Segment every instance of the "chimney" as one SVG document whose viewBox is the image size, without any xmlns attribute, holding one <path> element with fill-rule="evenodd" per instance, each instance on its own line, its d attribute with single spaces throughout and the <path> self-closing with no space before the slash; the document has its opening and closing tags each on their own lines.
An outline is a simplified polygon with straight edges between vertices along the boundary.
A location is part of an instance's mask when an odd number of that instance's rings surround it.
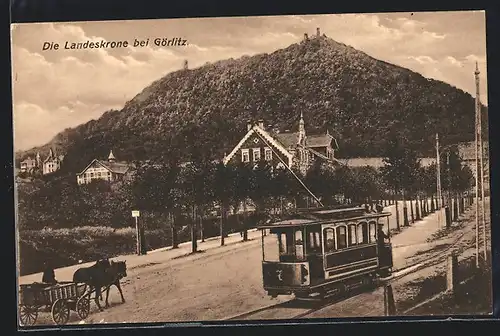
<svg viewBox="0 0 500 336">
<path fill-rule="evenodd" d="M 183 66 L 184 70 L 188 70 L 188 60 L 184 60 L 184 65 Z"/>
<path fill-rule="evenodd" d="M 308 40 L 308 34 L 306 33 L 304 33 L 304 40 Z"/>
<path fill-rule="evenodd" d="M 259 119 L 258 122 L 258 126 L 262 129 L 264 129 L 264 123 L 263 119 Z"/>
<path fill-rule="evenodd" d="M 320 28 L 318 28 L 320 27 L 316 28 L 316 36 L 319 37 L 320 37 Z"/>
<path fill-rule="evenodd" d="M 247 123 L 247 131 L 250 131 L 253 126 L 251 121 L 249 120 Z"/>
</svg>

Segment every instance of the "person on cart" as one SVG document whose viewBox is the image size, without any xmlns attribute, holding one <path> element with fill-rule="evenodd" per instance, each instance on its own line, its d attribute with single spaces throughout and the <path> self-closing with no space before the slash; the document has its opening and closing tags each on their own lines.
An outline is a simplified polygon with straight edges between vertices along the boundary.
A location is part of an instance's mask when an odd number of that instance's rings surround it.
<svg viewBox="0 0 500 336">
<path fill-rule="evenodd" d="M 50 262 L 45 262 L 44 265 L 44 270 L 42 278 L 42 282 L 48 284 L 52 285 L 57 284 L 57 279 L 56 281 L 54 269 L 51 264 Z"/>
</svg>

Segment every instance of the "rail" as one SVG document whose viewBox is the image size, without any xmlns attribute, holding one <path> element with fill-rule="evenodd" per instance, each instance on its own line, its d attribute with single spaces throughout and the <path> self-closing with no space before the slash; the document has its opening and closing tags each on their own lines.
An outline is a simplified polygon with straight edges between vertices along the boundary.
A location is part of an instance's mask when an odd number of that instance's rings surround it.
<svg viewBox="0 0 500 336">
<path fill-rule="evenodd" d="M 384 301 L 388 300 L 393 302 L 385 302 L 386 310 L 386 315 L 393 315 L 397 313 L 387 307 L 395 307 L 391 284 L 403 278 L 414 274 L 424 269 L 432 267 L 449 261 L 450 255 L 458 255 L 453 252 L 463 241 L 465 237 L 465 232 L 462 232 L 449 246 L 442 250 L 434 253 L 424 259 L 395 271 L 390 277 L 382 279 L 377 283 L 373 289 L 384 288 L 386 293 L 388 285 L 390 288 L 390 295 L 384 295 Z M 310 308 L 303 308 L 300 313 L 291 315 L 287 313 L 280 314 L 279 310 L 291 310 L 288 308 L 297 308 L 297 299 L 293 299 L 275 304 L 262 307 L 254 310 L 231 316 L 225 320 L 246 320 L 264 314 L 271 316 L 282 315 L 286 315 L 286 319 L 297 319 L 305 317 L 313 313 L 345 300 L 347 296 L 339 296 L 331 300 L 326 300 L 317 304 Z M 402 313 L 405 314 L 419 307 L 424 304 L 441 297 L 450 291 L 449 287 L 423 303 L 421 303 L 409 308 Z M 367 292 L 347 292 L 349 298 L 359 297 Z M 461 281 L 457 284 L 454 284 L 454 280 L 449 280 L 456 286 L 470 280 L 470 277 Z M 468 242 L 464 248 L 471 248 L 475 242 Z M 453 272 L 456 272 L 454 267 Z M 471 258 L 465 259 L 470 260 Z"/>
</svg>

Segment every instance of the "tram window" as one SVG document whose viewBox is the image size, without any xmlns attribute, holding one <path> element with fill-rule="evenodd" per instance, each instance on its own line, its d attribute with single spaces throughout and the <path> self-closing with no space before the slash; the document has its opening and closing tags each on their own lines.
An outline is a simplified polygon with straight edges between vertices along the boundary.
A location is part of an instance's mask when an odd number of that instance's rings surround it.
<svg viewBox="0 0 500 336">
<path fill-rule="evenodd" d="M 336 228 L 337 244 L 338 249 L 346 248 L 347 246 L 346 227 L 344 226 L 340 226 Z"/>
<path fill-rule="evenodd" d="M 348 236 L 349 246 L 352 246 L 357 244 L 356 233 L 356 225 L 354 224 L 352 224 L 348 226 L 349 230 L 348 232 Z"/>
<path fill-rule="evenodd" d="M 376 242 L 376 224 L 374 222 L 370 222 L 369 224 L 370 238 L 370 243 L 372 243 Z"/>
<path fill-rule="evenodd" d="M 280 254 L 286 254 L 287 250 L 287 244 L 286 233 L 281 233 L 279 236 L 279 250 Z"/>
<path fill-rule="evenodd" d="M 335 250 L 335 236 L 334 231 L 332 228 L 328 228 L 324 230 L 325 251 L 326 252 L 331 252 Z"/>
<path fill-rule="evenodd" d="M 320 236 L 320 232 L 318 231 L 310 231 L 308 237 L 309 237 L 307 249 L 309 250 L 307 251 L 316 252 L 321 251 L 321 245 Z"/>
<path fill-rule="evenodd" d="M 364 244 L 368 243 L 368 225 L 366 222 L 362 222 L 357 225 L 357 234 L 358 244 Z"/>
<path fill-rule="evenodd" d="M 295 244 L 298 245 L 303 245 L 303 239 L 302 230 L 298 229 L 295 233 Z"/>
<path fill-rule="evenodd" d="M 303 237 L 303 233 L 301 229 L 297 229 L 295 233 L 295 252 L 297 260 L 303 260 L 304 258 L 304 245 L 303 247 L 304 242 Z"/>
</svg>

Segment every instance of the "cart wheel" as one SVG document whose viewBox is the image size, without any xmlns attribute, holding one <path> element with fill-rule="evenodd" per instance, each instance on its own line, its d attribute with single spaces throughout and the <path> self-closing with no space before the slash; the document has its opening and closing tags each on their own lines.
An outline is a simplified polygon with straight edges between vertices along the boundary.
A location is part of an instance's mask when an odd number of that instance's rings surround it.
<svg viewBox="0 0 500 336">
<path fill-rule="evenodd" d="M 65 299 L 59 299 L 54 302 L 54 303 L 52 307 L 52 318 L 54 322 L 58 325 L 62 325 L 66 324 L 69 319 L 70 311 Z"/>
<path fill-rule="evenodd" d="M 38 314 L 38 310 L 37 307 L 25 306 L 24 305 L 20 308 L 20 312 L 19 316 L 20 320 L 20 325 L 23 326 L 30 326 L 34 325 L 37 319 Z"/>
<path fill-rule="evenodd" d="M 80 318 L 83 320 L 88 317 L 90 310 L 90 293 L 86 295 L 82 296 L 77 300 L 76 305 L 76 310 Z"/>
</svg>

